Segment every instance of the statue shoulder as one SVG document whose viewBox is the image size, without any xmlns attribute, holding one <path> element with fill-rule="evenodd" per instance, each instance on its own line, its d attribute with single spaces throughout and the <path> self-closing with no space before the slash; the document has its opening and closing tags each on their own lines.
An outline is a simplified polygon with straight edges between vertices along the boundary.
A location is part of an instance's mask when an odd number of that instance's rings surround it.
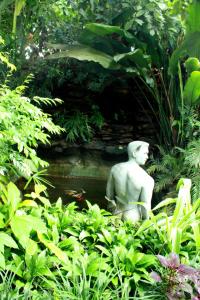
<svg viewBox="0 0 200 300">
<path fill-rule="evenodd" d="M 127 163 L 125 162 L 121 162 L 123 163 L 114 164 L 116 165 L 112 166 L 111 171 L 112 174 L 119 173 L 117 172 L 123 171 L 127 169 Z"/>
</svg>

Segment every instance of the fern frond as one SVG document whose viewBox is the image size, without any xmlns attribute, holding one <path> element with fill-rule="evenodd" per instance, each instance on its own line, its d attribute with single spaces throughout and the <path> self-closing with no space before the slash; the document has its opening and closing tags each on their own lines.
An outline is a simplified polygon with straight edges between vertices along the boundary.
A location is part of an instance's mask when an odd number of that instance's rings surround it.
<svg viewBox="0 0 200 300">
<path fill-rule="evenodd" d="M 34 99 L 32 100 L 36 103 L 38 104 L 36 105 L 54 105 L 56 106 L 58 104 L 62 104 L 63 102 L 64 101 L 58 98 L 50 99 L 52 98 L 47 98 L 36 96 L 32 98 Z"/>
<path fill-rule="evenodd" d="M 191 168 L 196 167 L 194 168 L 199 168 L 200 166 L 200 140 L 194 140 L 188 144 L 185 154 L 185 162 L 188 167 Z"/>
<path fill-rule="evenodd" d="M 169 173 L 168 177 L 166 176 L 162 176 L 162 175 L 157 178 L 155 185 L 155 192 L 159 192 L 173 184 L 173 179 L 170 175 Z"/>
</svg>

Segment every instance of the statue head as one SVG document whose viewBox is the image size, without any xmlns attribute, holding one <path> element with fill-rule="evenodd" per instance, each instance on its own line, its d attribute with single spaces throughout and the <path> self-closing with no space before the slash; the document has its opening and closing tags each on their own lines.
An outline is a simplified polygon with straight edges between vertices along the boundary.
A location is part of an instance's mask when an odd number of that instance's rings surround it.
<svg viewBox="0 0 200 300">
<path fill-rule="evenodd" d="M 139 141 L 133 141 L 128 144 L 128 149 L 127 147 L 129 160 L 135 160 L 135 162 L 139 165 L 144 165 L 146 161 L 148 158 L 149 148 L 149 144 L 147 142 Z"/>
</svg>

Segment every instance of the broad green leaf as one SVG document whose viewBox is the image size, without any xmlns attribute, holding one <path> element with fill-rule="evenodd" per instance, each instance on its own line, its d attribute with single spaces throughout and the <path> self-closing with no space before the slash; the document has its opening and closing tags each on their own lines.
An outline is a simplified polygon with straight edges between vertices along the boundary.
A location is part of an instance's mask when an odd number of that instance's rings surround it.
<svg viewBox="0 0 200 300">
<path fill-rule="evenodd" d="M 197 250 L 200 250 L 200 226 L 199 222 L 195 221 L 191 224 L 193 231 L 193 236 L 196 246 Z"/>
<path fill-rule="evenodd" d="M 52 237 L 54 243 L 57 244 L 59 241 L 59 236 L 60 238 L 57 225 L 54 224 L 51 229 L 51 233 Z"/>
<path fill-rule="evenodd" d="M 113 58 L 105 53 L 90 47 L 82 45 L 79 45 L 75 46 L 69 46 L 67 50 L 56 53 L 53 54 L 46 57 L 46 59 L 53 59 L 66 58 L 68 57 L 77 59 L 83 61 L 91 61 L 99 63 L 99 64 L 105 68 L 114 69 L 118 69 L 120 66 L 114 62 Z"/>
<path fill-rule="evenodd" d="M 195 71 L 193 72 L 192 72 L 188 80 L 187 81 L 185 86 L 183 96 L 184 94 L 184 100 L 186 104 L 192 106 L 190 105 L 195 105 L 199 104 L 200 100 L 200 71 Z"/>
<path fill-rule="evenodd" d="M 37 198 L 47 207 L 51 207 L 51 203 L 50 202 L 46 197 L 38 196 Z"/>
<path fill-rule="evenodd" d="M 191 57 L 187 59 L 185 63 L 185 65 L 188 75 L 194 71 L 200 71 L 200 63 L 198 59 L 193 57 Z"/>
<path fill-rule="evenodd" d="M 26 1 L 27 0 L 15 0 L 15 7 L 13 21 L 13 27 L 12 31 L 15 35 L 16 31 L 16 28 L 17 16 L 19 16 L 24 5 L 25 5 Z"/>
<path fill-rule="evenodd" d="M 132 260 L 132 263 L 135 264 L 139 263 L 143 258 L 145 255 L 144 253 L 134 253 Z"/>
<path fill-rule="evenodd" d="M 199 59 L 200 59 L 200 33 L 199 31 L 187 35 L 181 46 L 174 51 L 170 59 L 169 68 L 169 73 L 173 75 L 178 71 L 178 61 L 184 58 L 189 56 L 191 57 L 195 57 Z"/>
<path fill-rule="evenodd" d="M 29 240 L 30 232 L 33 230 L 42 232 L 46 232 L 46 227 L 42 220 L 36 217 L 28 215 L 24 215 L 18 216 L 17 215 L 13 217 L 10 223 L 12 230 L 14 234 L 18 239 L 20 243 L 24 249 L 27 247 Z"/>
<path fill-rule="evenodd" d="M 101 252 L 102 253 L 109 257 L 111 256 L 111 252 L 110 254 L 109 250 L 104 247 L 100 245 L 95 245 L 95 247 L 99 249 Z"/>
<path fill-rule="evenodd" d="M 4 228 L 5 226 L 5 221 L 4 223 L 5 215 L 1 213 L 0 214 L 0 228 Z"/>
<path fill-rule="evenodd" d="M 10 210 L 9 208 L 10 214 L 10 218 L 12 214 L 16 211 L 19 204 L 21 200 L 20 192 L 19 190 L 14 183 L 10 182 L 7 186 L 7 195 L 8 201 L 10 205 Z"/>
<path fill-rule="evenodd" d="M 38 207 L 38 205 L 35 201 L 31 200 L 24 200 L 24 202 L 23 200 L 19 206 L 20 207 L 25 207 L 23 206 L 28 207 Z"/>
<path fill-rule="evenodd" d="M 39 184 L 40 185 L 36 184 L 35 187 L 35 193 L 39 195 L 40 193 L 46 191 L 47 187 L 45 185 Z"/>
<path fill-rule="evenodd" d="M 110 35 L 114 33 L 116 33 L 120 35 L 120 36 L 124 36 L 124 30 L 119 27 L 120 26 L 115 26 L 107 25 L 99 23 L 88 23 L 90 24 L 86 24 L 85 27 L 86 29 L 96 34 L 101 36 Z"/>
<path fill-rule="evenodd" d="M 27 246 L 25 250 L 27 251 L 25 252 L 29 254 L 27 255 L 33 255 L 37 253 L 39 249 L 37 243 L 31 239 L 29 237 L 28 241 Z"/>
<path fill-rule="evenodd" d="M 49 241 L 45 238 L 44 238 L 43 234 L 42 234 L 38 232 L 38 237 L 41 242 L 53 253 L 59 258 L 62 262 L 67 263 L 69 259 L 68 258 L 66 253 L 56 246 L 53 242 Z"/>
<path fill-rule="evenodd" d="M 155 265 L 156 261 L 156 259 L 154 255 L 148 254 L 144 254 L 144 256 L 140 256 L 138 257 L 139 259 L 137 261 L 137 266 L 143 266 L 145 268 L 151 265 Z"/>
<path fill-rule="evenodd" d="M 139 274 L 135 272 L 134 272 L 133 276 L 134 280 L 136 283 L 140 280 L 141 276 L 141 274 Z"/>
<path fill-rule="evenodd" d="M 81 241 L 85 238 L 91 235 L 87 232 L 88 231 L 82 230 L 79 236 L 79 240 Z"/>
<path fill-rule="evenodd" d="M 112 242 L 112 237 L 111 233 L 107 230 L 106 229 L 102 229 L 103 236 L 104 236 L 106 240 L 110 245 Z"/>
<path fill-rule="evenodd" d="M 62 199 L 59 197 L 56 202 L 55 204 L 56 208 L 59 208 L 57 209 L 62 210 Z"/>
<path fill-rule="evenodd" d="M 141 225 L 135 234 L 135 236 L 139 235 L 144 231 L 153 226 L 154 223 L 150 220 L 145 220 Z"/>
<path fill-rule="evenodd" d="M 5 269 L 5 260 L 4 253 L 3 255 L 0 251 L 0 268 Z"/>
<path fill-rule="evenodd" d="M 171 233 L 171 252 L 178 254 L 179 254 L 181 245 L 182 231 L 182 229 L 175 226 L 173 226 Z"/>
<path fill-rule="evenodd" d="M 200 17 L 199 19 L 200 11 L 200 1 L 198 0 L 192 0 L 190 4 L 187 9 L 187 13 L 186 26 L 187 33 L 191 33 L 196 31 L 200 31 Z"/>
<path fill-rule="evenodd" d="M 0 244 L 2 245 L 9 246 L 7 247 L 18 249 L 18 246 L 14 240 L 11 236 L 3 232 L 0 232 Z"/>
<path fill-rule="evenodd" d="M 68 233 L 73 236 L 78 237 L 79 235 L 79 233 L 72 228 L 68 228 L 63 230 L 65 231 L 64 232 Z"/>
<path fill-rule="evenodd" d="M 146 70 L 149 66 L 150 61 L 150 57 L 146 55 L 144 55 L 142 50 L 140 49 L 134 49 L 136 50 L 127 53 L 119 54 L 114 56 L 114 60 L 118 63 L 118 62 L 121 64 L 125 62 L 132 62 L 134 63 L 136 67 L 142 68 L 146 68 Z"/>
<path fill-rule="evenodd" d="M 162 201 L 151 210 L 156 210 L 165 206 L 168 206 L 169 204 L 176 203 L 176 198 L 168 198 Z"/>
</svg>

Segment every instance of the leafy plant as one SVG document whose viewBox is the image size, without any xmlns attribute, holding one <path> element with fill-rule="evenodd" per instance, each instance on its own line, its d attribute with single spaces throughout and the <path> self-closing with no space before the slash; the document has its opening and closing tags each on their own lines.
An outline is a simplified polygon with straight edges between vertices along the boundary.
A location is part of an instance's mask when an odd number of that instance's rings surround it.
<svg viewBox="0 0 200 300">
<path fill-rule="evenodd" d="M 200 125 L 197 112 L 196 114 L 193 108 L 192 110 L 191 108 L 189 116 L 186 110 L 186 118 L 184 115 L 185 123 L 185 127 L 183 136 L 184 144 L 184 148 L 179 147 L 175 147 L 170 150 L 166 150 L 162 147 L 158 147 L 159 151 L 159 157 L 156 159 L 152 159 L 150 167 L 148 168 L 148 172 L 154 175 L 156 183 L 155 186 L 155 192 L 168 191 L 168 193 L 175 192 L 175 187 L 179 178 L 182 177 L 192 178 L 192 198 L 196 199 L 200 197 L 199 180 L 200 180 L 199 167 L 199 162 L 200 158 L 199 151 L 199 125 Z"/>
<path fill-rule="evenodd" d="M 148 234 L 148 230 L 152 228 L 157 234 L 161 243 L 161 244 L 165 245 L 166 251 L 184 255 L 188 258 L 188 254 L 194 253 L 198 254 L 200 246 L 200 241 L 199 212 L 199 208 L 200 202 L 198 198 L 192 205 L 190 195 L 191 181 L 188 179 L 181 179 L 178 185 L 179 193 L 177 198 L 169 198 L 159 203 L 153 210 L 154 211 L 158 209 L 166 207 L 171 204 L 175 203 L 175 207 L 171 213 L 164 210 L 154 215 L 153 212 L 149 220 L 145 221 L 141 226 L 136 233 L 136 236 L 140 235 L 143 232 Z"/>
<path fill-rule="evenodd" d="M 166 295 L 168 300 L 185 299 L 191 299 L 195 300 L 199 298 L 200 294 L 200 271 L 194 268 L 180 263 L 178 255 L 171 253 L 168 258 L 160 255 L 156 255 L 161 264 L 166 269 L 162 269 L 162 273 L 161 277 L 158 273 L 154 272 L 151 273 L 152 278 L 160 285 L 156 288 L 160 289 L 160 293 Z"/>
<path fill-rule="evenodd" d="M 0 147 L 2 155 L 0 161 L 0 170 L 1 174 L 7 174 L 14 173 L 23 176 L 27 178 L 41 167 L 47 166 L 47 163 L 38 157 L 34 148 L 37 148 L 38 143 L 49 143 L 49 133 L 54 134 L 61 133 L 62 129 L 53 123 L 50 116 L 42 111 L 39 107 L 34 105 L 33 103 L 42 104 L 52 104 L 59 103 L 62 101 L 57 99 L 53 100 L 44 98 L 35 97 L 32 101 L 23 95 L 24 91 L 27 87 L 25 81 L 25 85 L 17 87 L 15 90 L 11 90 L 8 85 L 2 84 L 0 87 L 0 110 L 1 114 L 0 119 L 0 134 L 1 136 Z"/>
<path fill-rule="evenodd" d="M 73 142 L 79 139 L 83 141 L 87 141 L 91 140 L 92 137 L 94 132 L 94 128 L 101 129 L 104 123 L 104 119 L 102 115 L 99 110 L 98 106 L 94 105 L 93 104 L 90 114 L 86 113 L 84 113 L 78 110 L 70 112 L 62 113 L 62 115 L 61 116 L 59 112 L 54 115 L 57 124 L 64 128 L 67 135 L 66 139 L 70 141 L 71 142 Z"/>
<path fill-rule="evenodd" d="M 20 289 L 19 298 L 26 292 L 28 296 L 39 300 L 43 289 L 45 297 L 49 295 L 63 299 L 69 297 L 76 299 L 84 296 L 93 299 L 100 297 L 118 299 L 119 295 L 124 299 L 155 299 L 156 292 L 150 297 L 146 294 L 152 281 L 149 275 L 150 271 L 159 268 L 154 253 L 162 255 L 174 251 L 180 254 L 185 261 L 192 260 L 199 252 L 199 200 L 191 205 L 189 197 L 190 182 L 186 180 L 181 182 L 178 199 L 170 199 L 160 203 L 156 209 L 164 207 L 170 203 L 177 202 L 174 212 L 171 216 L 164 212 L 153 214 L 150 219 L 142 223 L 134 224 L 123 222 L 115 216 L 111 216 L 108 212 L 102 210 L 96 205 L 91 205 L 88 201 L 88 210 L 78 211 L 76 205 L 72 203 L 65 207 L 60 198 L 52 205 L 44 195 L 45 187 L 40 185 L 36 185 L 34 191 L 22 198 L 18 189 L 13 183 L 5 184 L 2 179 L 0 186 L 1 193 L 0 214 L 0 239 L 1 243 L 0 256 L 0 268 L 12 275 L 14 293 Z"/>
<path fill-rule="evenodd" d="M 145 87 L 149 95 L 144 97 L 153 113 L 156 121 L 159 125 L 160 129 L 160 135 L 159 133 L 160 142 L 163 141 L 169 146 L 175 142 L 173 122 L 176 117 L 179 103 L 174 107 L 168 91 L 168 83 L 167 74 L 163 74 L 167 67 L 163 72 L 163 66 L 166 67 L 169 56 L 163 58 L 162 63 L 157 61 L 159 54 L 151 52 L 152 46 L 149 40 L 153 35 L 158 36 L 152 30 L 144 32 L 144 37 L 141 33 L 136 35 L 132 25 L 128 29 L 118 26 L 95 23 L 88 23 L 85 27 L 79 40 L 79 44 L 73 46 L 62 44 L 47 44 L 47 48 L 60 50 L 46 57 L 48 59 L 55 59 L 67 57 L 74 58 L 85 61 L 91 61 L 99 64 L 104 68 L 110 70 L 111 74 L 119 79 L 124 78 L 130 79 L 136 83 L 139 89 L 144 90 Z M 144 10 L 138 16 L 141 20 L 145 15 Z M 157 40 L 157 46 L 162 53 L 160 43 Z M 151 3 L 152 7 L 157 3 Z M 152 105 L 152 98 L 154 102 Z"/>
</svg>

